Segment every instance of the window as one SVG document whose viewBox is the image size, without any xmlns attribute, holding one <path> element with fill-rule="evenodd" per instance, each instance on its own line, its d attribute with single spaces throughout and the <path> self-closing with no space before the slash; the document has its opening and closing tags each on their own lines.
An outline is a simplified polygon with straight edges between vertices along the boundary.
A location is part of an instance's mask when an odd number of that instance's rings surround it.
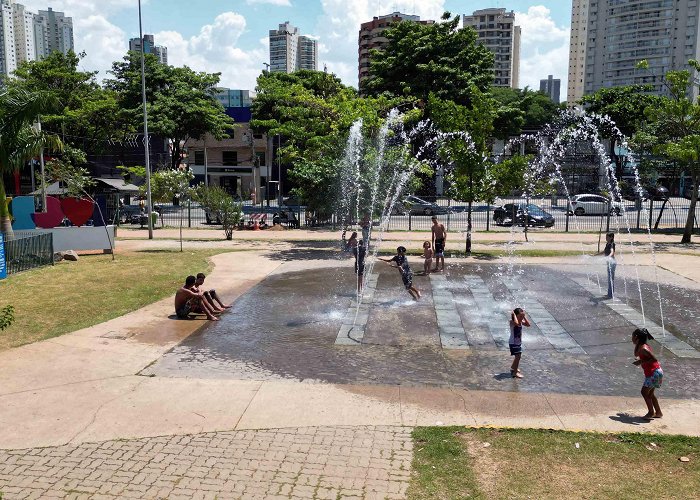
<svg viewBox="0 0 700 500">
<path fill-rule="evenodd" d="M 200 150 L 194 152 L 194 164 L 197 165 L 204 165 L 205 163 L 205 158 L 204 151 Z"/>
<path fill-rule="evenodd" d="M 237 152 L 235 151 L 223 151 L 222 154 L 222 165 L 225 166 L 236 166 L 238 163 L 237 156 Z"/>
</svg>

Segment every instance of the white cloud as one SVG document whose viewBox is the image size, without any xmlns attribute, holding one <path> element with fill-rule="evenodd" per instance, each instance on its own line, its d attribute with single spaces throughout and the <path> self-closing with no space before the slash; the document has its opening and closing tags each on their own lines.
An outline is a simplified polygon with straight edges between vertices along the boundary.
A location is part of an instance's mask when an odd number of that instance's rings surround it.
<svg viewBox="0 0 700 500">
<path fill-rule="evenodd" d="M 154 34 L 158 43 L 168 47 L 169 64 L 177 66 L 186 65 L 198 71 L 221 72 L 220 86 L 254 90 L 257 76 L 261 73 L 263 63 L 268 61 L 267 40 L 262 38 L 260 47 L 247 51 L 237 46 L 241 35 L 246 30 L 246 20 L 242 15 L 232 12 L 224 12 L 216 17 L 213 23 L 203 26 L 198 34 L 187 39 L 175 31 L 164 31 Z"/>
<path fill-rule="evenodd" d="M 246 0 L 247 5 L 264 4 L 268 4 L 272 5 L 279 6 L 291 7 L 291 4 L 289 0 Z"/>
<path fill-rule="evenodd" d="M 81 66 L 87 70 L 99 70 L 101 79 L 107 77 L 106 71 L 111 69 L 111 62 L 122 60 L 128 49 L 126 34 L 120 28 L 111 23 L 104 17 L 100 15 L 92 15 L 85 18 L 74 19 L 74 31 L 77 35 L 75 42 L 76 52 L 86 51 L 86 56 L 81 62 Z"/>
<path fill-rule="evenodd" d="M 570 28 L 566 26 L 557 26 L 551 16 L 551 11 L 547 7 L 541 5 L 530 7 L 526 13 L 516 12 L 516 23 L 521 26 L 522 33 L 521 46 L 520 83 L 521 88 L 527 86 L 538 91 L 540 79 L 545 79 L 551 74 L 556 79 L 561 79 L 561 99 L 565 101 L 568 78 L 568 68 Z"/>
<path fill-rule="evenodd" d="M 344 0 L 321 0 L 323 12 L 318 21 L 316 35 L 320 37 L 319 48 L 319 70 L 327 63 L 328 70 L 340 77 L 345 84 L 357 86 L 358 58 L 358 34 L 361 23 L 371 21 L 374 16 L 386 15 L 396 11 L 406 14 L 418 15 L 423 19 L 439 20 L 445 10 L 445 0 L 356 0 L 352 1 Z"/>
</svg>

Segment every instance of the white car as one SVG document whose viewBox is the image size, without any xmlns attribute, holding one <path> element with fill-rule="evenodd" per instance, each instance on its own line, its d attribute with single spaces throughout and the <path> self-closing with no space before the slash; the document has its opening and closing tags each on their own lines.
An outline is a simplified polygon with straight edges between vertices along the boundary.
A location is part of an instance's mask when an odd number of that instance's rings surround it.
<svg viewBox="0 0 700 500">
<path fill-rule="evenodd" d="M 573 197 L 569 203 L 567 211 L 572 214 L 579 216 L 584 215 L 603 215 L 609 213 L 612 215 L 620 215 L 622 212 L 622 204 L 600 195 L 592 194 L 580 194 Z"/>
</svg>

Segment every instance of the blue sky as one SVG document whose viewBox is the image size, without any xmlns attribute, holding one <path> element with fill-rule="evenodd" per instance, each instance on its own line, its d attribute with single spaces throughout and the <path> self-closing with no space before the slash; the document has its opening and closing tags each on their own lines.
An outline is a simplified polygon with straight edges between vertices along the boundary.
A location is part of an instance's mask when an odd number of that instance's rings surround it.
<svg viewBox="0 0 700 500">
<path fill-rule="evenodd" d="M 568 43 L 571 3 L 567 0 L 493 0 L 489 2 L 469 0 L 170 0 L 143 0 L 143 32 L 156 34 L 156 43 L 168 46 L 170 64 L 186 64 L 198 70 L 222 73 L 222 85 L 234 88 L 254 88 L 255 78 L 268 60 L 266 41 L 268 30 L 287 20 L 300 28 L 302 33 L 319 37 L 319 70 L 325 64 L 348 84 L 357 85 L 357 33 L 360 22 L 394 11 L 420 15 L 424 19 L 439 17 L 444 10 L 457 14 L 470 13 L 479 8 L 500 7 L 515 11 L 523 32 L 521 74 L 521 85 L 538 86 L 539 79 L 551 74 L 562 79 L 562 95 L 565 91 L 568 60 Z M 51 7 L 73 17 L 76 49 L 88 52 L 83 64 L 85 69 L 100 70 L 103 75 L 113 61 L 122 57 L 130 37 L 138 36 L 137 0 L 49 0 Z M 34 11 L 47 8 L 47 0 L 16 0 Z"/>
</svg>

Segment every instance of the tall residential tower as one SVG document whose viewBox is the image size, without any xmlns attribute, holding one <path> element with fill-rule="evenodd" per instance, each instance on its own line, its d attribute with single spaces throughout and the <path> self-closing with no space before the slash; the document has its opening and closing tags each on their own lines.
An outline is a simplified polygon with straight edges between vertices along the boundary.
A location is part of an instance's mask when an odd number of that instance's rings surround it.
<svg viewBox="0 0 700 500">
<path fill-rule="evenodd" d="M 519 88 L 520 56 L 520 47 L 521 31 L 520 26 L 515 25 L 515 15 L 513 11 L 508 12 L 503 8 L 489 8 L 475 11 L 471 16 L 464 15 L 462 21 L 465 28 L 469 26 L 478 33 L 478 42 L 488 48 L 494 55 L 494 86 Z"/>
<path fill-rule="evenodd" d="M 152 54 L 156 56 L 160 63 L 167 65 L 168 63 L 168 56 L 167 47 L 155 45 L 154 35 L 145 34 L 143 37 L 144 45 L 144 54 Z M 141 52 L 141 38 L 132 38 L 129 42 L 129 50 L 133 52 Z"/>
<path fill-rule="evenodd" d="M 688 59 L 700 59 L 698 24 L 700 16 L 700 3 L 696 0 L 573 0 L 571 45 L 570 49 L 568 102 L 573 105 L 583 95 L 592 93 L 602 88 L 638 84 L 652 84 L 656 93 L 664 93 L 663 78 L 668 70 L 688 69 Z M 648 62 L 648 69 L 638 69 L 637 64 L 644 59 Z"/>
<path fill-rule="evenodd" d="M 269 30 L 270 71 L 290 73 L 301 69 L 312 70 L 317 70 L 317 41 L 311 37 L 299 34 L 299 30 L 287 21 L 279 25 L 278 30 Z"/>
</svg>

